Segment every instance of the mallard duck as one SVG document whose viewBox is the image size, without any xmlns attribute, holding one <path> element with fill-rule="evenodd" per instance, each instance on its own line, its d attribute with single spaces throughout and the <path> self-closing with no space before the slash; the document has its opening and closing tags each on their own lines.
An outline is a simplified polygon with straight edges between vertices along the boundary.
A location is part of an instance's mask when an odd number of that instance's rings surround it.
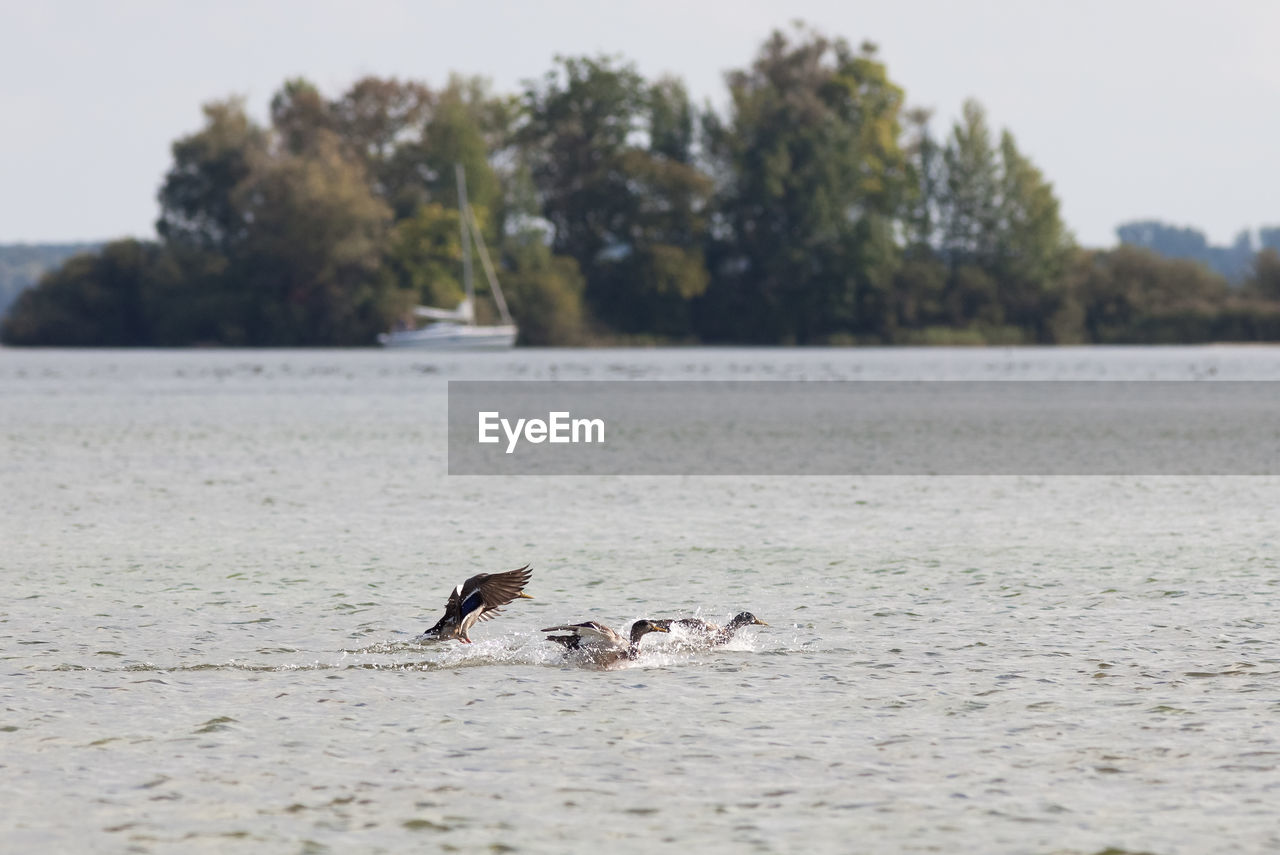
<svg viewBox="0 0 1280 855">
<path fill-rule="evenodd" d="M 584 652 L 594 665 L 607 666 L 626 660 L 632 660 L 637 657 L 642 637 L 651 632 L 670 632 L 669 628 L 651 620 L 638 620 L 631 627 L 628 640 L 609 627 L 595 621 L 574 624 L 553 626 L 540 630 L 546 633 L 561 632 L 572 633 L 568 635 L 547 635 L 546 639 L 560 644 L 569 650 Z"/>
<path fill-rule="evenodd" d="M 432 627 L 414 639 L 418 642 L 456 639 L 464 643 L 473 643 L 467 633 L 475 623 L 493 618 L 500 612 L 500 608 L 518 598 L 534 599 L 522 590 L 532 576 L 529 564 L 515 570 L 493 574 L 484 573 L 473 576 L 455 587 L 448 599 L 444 616 Z"/>
<path fill-rule="evenodd" d="M 682 629 L 687 636 L 687 643 L 710 646 L 719 646 L 729 642 L 741 628 L 750 625 L 769 626 L 766 622 L 759 619 L 750 612 L 740 612 L 728 624 L 722 627 L 696 618 L 687 618 L 663 620 L 655 622 L 669 628 L 673 626 Z"/>
</svg>

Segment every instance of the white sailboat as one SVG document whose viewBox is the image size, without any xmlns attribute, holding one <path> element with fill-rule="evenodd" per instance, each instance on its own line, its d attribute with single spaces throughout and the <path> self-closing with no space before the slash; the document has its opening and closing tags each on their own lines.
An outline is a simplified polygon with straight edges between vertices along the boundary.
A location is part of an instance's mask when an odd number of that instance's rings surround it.
<svg viewBox="0 0 1280 855">
<path fill-rule="evenodd" d="M 392 331 L 378 336 L 379 343 L 386 347 L 452 350 L 508 349 L 513 346 L 519 331 L 511 317 L 481 234 L 478 222 L 467 198 L 465 176 L 461 163 L 456 168 L 461 228 L 465 298 L 454 310 L 448 310 L 418 305 L 413 311 L 414 317 L 432 321 L 425 327 Z M 477 325 L 475 321 L 471 245 L 473 237 L 502 323 L 493 325 Z"/>
</svg>

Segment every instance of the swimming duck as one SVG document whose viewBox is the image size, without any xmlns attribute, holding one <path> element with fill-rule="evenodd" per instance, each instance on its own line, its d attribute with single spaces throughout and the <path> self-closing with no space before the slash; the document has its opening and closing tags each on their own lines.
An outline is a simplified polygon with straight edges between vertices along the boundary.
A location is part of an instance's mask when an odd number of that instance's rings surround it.
<svg viewBox="0 0 1280 855">
<path fill-rule="evenodd" d="M 432 627 L 413 640 L 417 642 L 456 639 L 464 643 L 473 643 L 467 633 L 475 623 L 493 618 L 500 612 L 500 608 L 518 598 L 534 599 L 522 590 L 532 576 L 529 564 L 515 570 L 493 574 L 485 573 L 474 575 L 455 587 L 448 599 L 444 616 Z"/>
<path fill-rule="evenodd" d="M 560 644 L 570 651 L 583 651 L 592 663 L 599 666 L 606 666 L 637 658 L 641 638 L 651 632 L 670 632 L 669 628 L 656 621 L 638 620 L 632 626 L 629 633 L 629 641 L 611 628 L 595 621 L 566 625 L 557 625 L 540 630 L 547 633 L 560 632 L 572 633 L 568 635 L 547 635 L 546 639 Z"/>
<path fill-rule="evenodd" d="M 750 625 L 769 626 L 766 622 L 759 619 L 750 612 L 741 612 L 723 627 L 694 618 L 686 618 L 655 621 L 669 629 L 673 626 L 680 627 L 687 635 L 686 643 L 710 646 L 718 646 L 728 643 L 741 628 Z"/>
</svg>

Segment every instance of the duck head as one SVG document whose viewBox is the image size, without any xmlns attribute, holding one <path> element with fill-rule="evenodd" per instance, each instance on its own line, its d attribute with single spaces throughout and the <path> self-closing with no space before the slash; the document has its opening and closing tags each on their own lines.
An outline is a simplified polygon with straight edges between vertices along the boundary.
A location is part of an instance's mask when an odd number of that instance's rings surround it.
<svg viewBox="0 0 1280 855">
<path fill-rule="evenodd" d="M 750 625 L 770 626 L 749 612 L 744 611 L 736 615 L 730 622 L 729 627 L 734 630 Z"/>
<path fill-rule="evenodd" d="M 671 621 L 657 621 L 642 619 L 633 624 L 630 631 L 630 640 L 633 645 L 638 643 L 641 638 L 646 634 L 652 632 L 661 632 L 666 633 L 670 632 L 669 625 Z"/>
</svg>

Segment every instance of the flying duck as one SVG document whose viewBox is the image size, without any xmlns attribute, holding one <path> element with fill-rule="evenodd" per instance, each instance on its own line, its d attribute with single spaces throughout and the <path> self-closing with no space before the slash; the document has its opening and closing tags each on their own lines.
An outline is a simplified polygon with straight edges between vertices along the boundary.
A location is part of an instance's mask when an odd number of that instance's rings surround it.
<svg viewBox="0 0 1280 855">
<path fill-rule="evenodd" d="M 474 575 L 455 587 L 448 599 L 443 617 L 433 626 L 414 639 L 418 642 L 456 639 L 464 643 L 472 643 L 467 631 L 477 622 L 491 619 L 499 614 L 501 608 L 518 598 L 534 599 L 522 591 L 532 574 L 528 564 L 515 570 L 492 574 L 485 573 Z"/>
</svg>

